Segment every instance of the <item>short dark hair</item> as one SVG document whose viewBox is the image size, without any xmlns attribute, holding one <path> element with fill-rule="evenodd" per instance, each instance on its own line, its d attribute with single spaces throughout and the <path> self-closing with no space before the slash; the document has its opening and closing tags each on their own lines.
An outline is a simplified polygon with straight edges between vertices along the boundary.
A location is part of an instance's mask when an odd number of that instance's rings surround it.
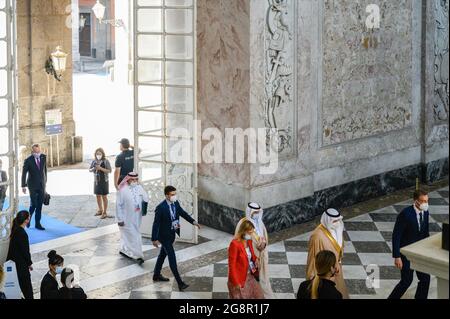
<svg viewBox="0 0 450 319">
<path fill-rule="evenodd" d="M 420 199 L 421 196 L 428 196 L 428 192 L 427 192 L 423 190 L 416 190 L 413 195 L 413 199 L 416 200 Z"/>
<path fill-rule="evenodd" d="M 172 186 L 166 186 L 164 190 L 164 194 L 167 195 L 171 193 L 172 192 L 176 191 L 176 188 Z"/>
</svg>

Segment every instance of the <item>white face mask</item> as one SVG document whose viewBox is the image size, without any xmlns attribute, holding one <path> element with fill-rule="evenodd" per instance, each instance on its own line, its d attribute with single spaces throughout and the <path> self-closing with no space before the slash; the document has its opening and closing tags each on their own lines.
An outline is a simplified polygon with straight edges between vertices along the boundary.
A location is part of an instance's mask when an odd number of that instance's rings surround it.
<svg viewBox="0 0 450 319">
<path fill-rule="evenodd" d="M 130 186 L 135 187 L 138 185 L 138 182 L 134 181 L 130 183 Z"/>
<path fill-rule="evenodd" d="M 55 270 L 56 272 L 56 274 L 61 274 L 63 269 L 63 267 L 61 266 L 57 266 Z"/>
<path fill-rule="evenodd" d="M 247 233 L 244 237 L 245 240 L 251 240 L 252 238 L 252 236 L 248 234 Z"/>
<path fill-rule="evenodd" d="M 100 160 L 104 157 L 102 155 L 96 155 L 97 160 Z"/>
<path fill-rule="evenodd" d="M 175 203 L 177 200 L 177 196 L 175 195 L 173 196 L 171 196 L 169 200 L 170 200 L 171 203 Z"/>
<path fill-rule="evenodd" d="M 423 212 L 425 212 L 429 210 L 429 205 L 428 203 L 424 203 L 420 205 L 419 209 Z"/>
</svg>

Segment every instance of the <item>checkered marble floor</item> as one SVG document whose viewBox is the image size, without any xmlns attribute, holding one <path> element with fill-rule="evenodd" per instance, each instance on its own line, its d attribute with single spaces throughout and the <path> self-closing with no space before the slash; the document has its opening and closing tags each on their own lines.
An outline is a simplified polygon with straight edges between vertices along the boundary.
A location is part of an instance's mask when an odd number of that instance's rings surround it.
<svg viewBox="0 0 450 319">
<path fill-rule="evenodd" d="M 345 221 L 345 252 L 343 260 L 343 270 L 351 299 L 386 299 L 400 279 L 400 273 L 393 265 L 391 235 L 397 215 L 404 208 L 412 204 L 407 201 L 359 216 Z M 305 279 L 309 232 L 269 246 L 269 268 L 272 288 L 277 299 L 294 299 L 299 286 Z M 193 286 L 184 293 L 176 292 L 176 285 L 151 285 L 130 293 L 129 298 L 187 298 L 228 299 L 227 280 L 228 270 L 227 259 L 185 274 L 184 279 Z M 430 210 L 432 217 L 430 221 L 430 230 L 433 234 L 441 231 L 441 223 L 449 219 L 448 207 L 449 201 L 448 188 L 430 194 Z M 368 276 L 373 270 L 373 265 L 378 266 L 379 276 L 379 287 L 368 288 L 366 281 Z M 436 279 L 432 278 L 430 293 L 430 298 L 436 298 Z M 416 279 L 404 298 L 413 298 L 417 284 Z"/>
<path fill-rule="evenodd" d="M 228 299 L 227 281 L 228 267 L 226 257 L 226 250 L 232 236 L 206 227 L 200 231 L 200 245 L 177 243 L 175 247 L 179 264 L 184 265 L 180 267 L 182 277 L 191 286 L 184 292 L 179 292 L 172 277 L 170 283 L 152 283 L 152 277 L 158 251 L 152 247 L 149 240 L 144 240 L 145 264 L 141 266 L 118 255 L 119 237 L 115 224 L 96 230 L 79 234 L 75 237 L 42 244 L 32 247 L 35 270 L 32 274 L 34 289 L 38 298 L 39 283 L 47 268 L 46 253 L 54 247 L 66 260 L 65 265 L 76 265 L 80 271 L 79 282 L 90 298 L 143 299 Z M 398 213 L 412 202 L 407 201 L 359 216 L 345 221 L 345 252 L 343 262 L 343 271 L 352 298 L 385 299 L 400 279 L 400 273 L 393 265 L 391 254 L 391 234 Z M 276 298 L 287 299 L 294 298 L 300 283 L 304 281 L 307 256 L 307 249 L 310 233 L 306 233 L 269 246 L 269 267 L 272 287 Z M 431 232 L 440 232 L 442 221 L 448 221 L 449 188 L 430 193 Z M 367 274 L 372 272 L 371 265 L 377 265 L 380 276 L 379 287 L 368 288 L 366 284 Z M 436 298 L 436 279 L 432 278 L 430 298 Z M 415 290 L 415 281 L 405 298 L 413 298 Z M 166 276 L 171 276 L 166 260 L 163 272 Z"/>
</svg>

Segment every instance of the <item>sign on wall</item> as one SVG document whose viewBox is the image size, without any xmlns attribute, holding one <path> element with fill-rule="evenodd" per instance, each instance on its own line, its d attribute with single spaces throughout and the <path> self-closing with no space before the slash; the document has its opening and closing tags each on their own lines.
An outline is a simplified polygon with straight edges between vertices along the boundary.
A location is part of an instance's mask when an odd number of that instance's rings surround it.
<svg viewBox="0 0 450 319">
<path fill-rule="evenodd" d="M 58 135 L 62 134 L 62 114 L 61 110 L 57 109 L 58 110 L 47 110 L 45 113 L 45 128 L 46 136 L 51 136 Z"/>
</svg>

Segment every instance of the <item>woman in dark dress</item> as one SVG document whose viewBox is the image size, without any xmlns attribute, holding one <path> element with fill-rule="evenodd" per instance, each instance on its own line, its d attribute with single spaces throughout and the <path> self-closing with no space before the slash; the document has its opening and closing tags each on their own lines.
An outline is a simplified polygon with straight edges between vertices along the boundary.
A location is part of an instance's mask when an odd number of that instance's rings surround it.
<svg viewBox="0 0 450 319">
<path fill-rule="evenodd" d="M 57 274 L 61 274 L 64 262 L 64 258 L 57 254 L 55 250 L 51 250 L 47 255 L 49 264 L 49 270 L 42 280 L 40 289 L 41 299 L 59 299 L 59 286 L 56 277 Z"/>
<path fill-rule="evenodd" d="M 30 213 L 27 211 L 20 211 L 16 216 L 13 222 L 10 238 L 9 248 L 7 258 L 7 260 L 11 260 L 15 262 L 19 284 L 23 295 L 25 299 L 34 299 L 33 294 L 33 290 L 30 271 L 33 271 L 32 265 L 33 263 L 31 259 L 29 240 L 25 228 L 30 223 Z"/>
<path fill-rule="evenodd" d="M 62 271 L 61 276 L 61 282 L 63 286 L 59 291 L 59 298 L 62 299 L 87 299 L 87 296 L 82 288 L 78 286 L 74 286 L 73 284 L 74 280 L 74 272 L 71 268 L 66 268 Z"/>
<path fill-rule="evenodd" d="M 91 163 L 89 171 L 94 173 L 94 193 L 97 198 L 98 210 L 96 216 L 101 216 L 101 220 L 107 218 L 108 199 L 107 196 L 109 193 L 109 175 L 112 171 L 110 163 L 106 158 L 105 152 L 102 148 L 98 148 L 95 153 L 95 160 Z"/>
<path fill-rule="evenodd" d="M 311 280 L 306 281 L 301 284 L 298 291 L 297 299 L 335 299 L 339 300 L 343 298 L 342 294 L 336 289 L 336 285 L 333 279 L 339 270 L 335 267 L 336 263 L 336 257 L 334 253 L 330 251 L 324 250 L 317 254 L 315 261 L 315 265 L 318 275 Z"/>
</svg>

